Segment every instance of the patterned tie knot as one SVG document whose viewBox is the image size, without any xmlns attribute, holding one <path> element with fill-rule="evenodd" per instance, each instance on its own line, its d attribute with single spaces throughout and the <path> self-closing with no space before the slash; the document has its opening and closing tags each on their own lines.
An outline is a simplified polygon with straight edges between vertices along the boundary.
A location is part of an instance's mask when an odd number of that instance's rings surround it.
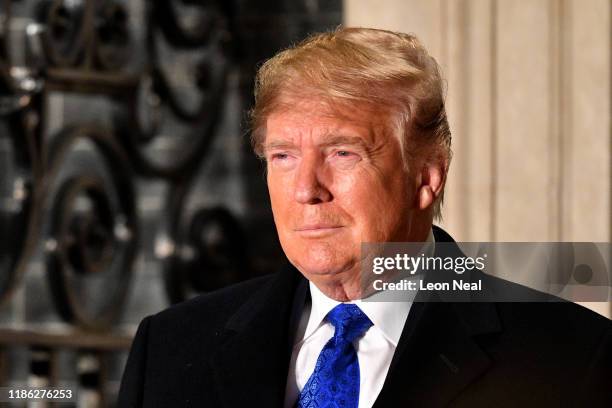
<svg viewBox="0 0 612 408">
<path fill-rule="evenodd" d="M 360 309 L 356 304 L 340 304 L 333 309 L 328 313 L 327 318 L 335 328 L 334 338 L 351 343 L 356 339 L 362 336 L 369 327 L 373 324 L 365 314 Z"/>
</svg>

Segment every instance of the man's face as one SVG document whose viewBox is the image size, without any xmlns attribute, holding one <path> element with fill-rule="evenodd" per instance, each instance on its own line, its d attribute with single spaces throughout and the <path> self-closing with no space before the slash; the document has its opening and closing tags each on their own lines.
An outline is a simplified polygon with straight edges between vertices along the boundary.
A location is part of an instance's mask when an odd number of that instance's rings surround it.
<svg viewBox="0 0 612 408">
<path fill-rule="evenodd" d="M 267 161 L 267 180 L 276 227 L 283 250 L 291 262 L 311 281 L 325 284 L 335 281 L 345 282 L 358 279 L 361 242 L 409 241 L 412 209 L 415 205 L 415 181 L 409 178 L 402 159 L 399 141 L 384 126 L 385 115 L 364 109 L 342 110 L 333 114 L 320 103 L 302 101 L 294 105 L 291 109 L 271 114 L 267 120 L 264 154 Z"/>
</svg>

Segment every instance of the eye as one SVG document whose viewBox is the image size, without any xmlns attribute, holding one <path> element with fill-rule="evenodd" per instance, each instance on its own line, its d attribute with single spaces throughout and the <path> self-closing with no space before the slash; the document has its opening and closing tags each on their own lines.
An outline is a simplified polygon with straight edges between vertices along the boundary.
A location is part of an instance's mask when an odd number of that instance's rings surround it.
<svg viewBox="0 0 612 408">
<path fill-rule="evenodd" d="M 287 170 L 291 169 L 295 167 L 296 159 L 295 155 L 290 152 L 284 152 L 271 152 L 267 160 L 268 165 L 270 168 L 274 168 L 283 170 Z"/>
<path fill-rule="evenodd" d="M 288 154 L 286 153 L 275 153 L 271 155 L 271 159 L 273 160 L 277 159 L 282 160 L 288 158 Z"/>
<path fill-rule="evenodd" d="M 339 150 L 333 150 L 328 158 L 333 165 L 338 168 L 347 170 L 351 168 L 361 161 L 362 157 L 359 153 L 351 150 L 337 149 Z"/>
</svg>

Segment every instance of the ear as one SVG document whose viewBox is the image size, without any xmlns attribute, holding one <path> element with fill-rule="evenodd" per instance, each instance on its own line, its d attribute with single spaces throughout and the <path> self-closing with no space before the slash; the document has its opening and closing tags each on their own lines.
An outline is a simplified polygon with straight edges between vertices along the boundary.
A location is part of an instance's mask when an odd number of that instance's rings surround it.
<svg viewBox="0 0 612 408">
<path fill-rule="evenodd" d="M 441 158 L 438 160 L 433 160 L 424 163 L 418 178 L 420 182 L 417 188 L 417 196 L 418 208 L 421 210 L 425 210 L 431 207 L 442 192 L 445 184 L 447 171 L 447 161 Z"/>
</svg>

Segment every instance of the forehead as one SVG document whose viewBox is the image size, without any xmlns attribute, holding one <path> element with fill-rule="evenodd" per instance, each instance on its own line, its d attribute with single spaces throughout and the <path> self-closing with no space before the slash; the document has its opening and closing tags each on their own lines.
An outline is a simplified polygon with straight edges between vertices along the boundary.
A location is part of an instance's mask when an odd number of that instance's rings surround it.
<svg viewBox="0 0 612 408">
<path fill-rule="evenodd" d="M 387 137 L 388 121 L 389 114 L 364 104 L 331 104 L 317 100 L 301 100 L 287 105 L 271 113 L 267 118 L 264 142 L 279 139 L 295 141 L 294 139 L 306 136 L 319 139 L 323 141 L 328 137 L 337 136 L 358 137 L 367 142 L 373 143 L 378 139 Z"/>
</svg>

